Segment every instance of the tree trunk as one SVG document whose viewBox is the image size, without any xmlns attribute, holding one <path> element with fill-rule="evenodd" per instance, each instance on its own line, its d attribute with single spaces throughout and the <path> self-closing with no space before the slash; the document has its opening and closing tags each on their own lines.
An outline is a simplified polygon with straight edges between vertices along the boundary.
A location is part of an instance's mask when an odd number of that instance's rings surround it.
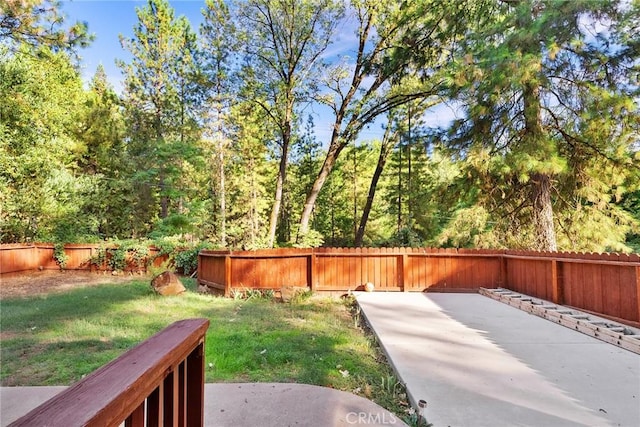
<svg viewBox="0 0 640 427">
<path fill-rule="evenodd" d="M 368 219 L 373 203 L 377 187 L 377 185 L 382 174 L 389 154 L 393 145 L 388 139 L 389 131 L 389 125 L 385 131 L 376 168 L 372 177 L 366 203 L 364 207 L 355 240 L 355 247 L 361 247 L 363 243 L 363 239 Z"/>
<path fill-rule="evenodd" d="M 555 251 L 557 247 L 553 217 L 553 210 L 551 194 L 551 175 L 542 171 L 534 171 L 529 174 L 531 189 L 532 218 L 535 232 L 535 249 L 542 251 Z M 523 140 L 527 152 L 533 152 L 540 156 L 539 160 L 544 162 L 549 150 L 542 128 L 540 91 L 535 82 L 526 82 L 523 92 L 525 126 Z"/>
<path fill-rule="evenodd" d="M 223 139 L 220 139 L 220 143 L 218 159 L 219 163 L 219 182 L 220 190 L 219 188 L 220 207 L 220 244 L 222 248 L 226 248 L 226 194 L 225 179 L 224 156 L 224 143 Z"/>
<path fill-rule="evenodd" d="M 346 144 L 337 143 L 337 136 L 330 146 L 321 169 L 312 186 L 311 190 L 307 196 L 301 216 L 299 229 L 298 230 L 297 241 L 300 241 L 301 237 L 308 233 L 309 229 L 309 222 L 318 196 L 326 180 L 331 172 L 340 153 L 344 148 Z"/>
<path fill-rule="evenodd" d="M 160 218 L 163 219 L 167 218 L 168 214 L 168 209 L 169 201 L 168 197 L 164 194 L 162 195 L 161 196 L 161 207 Z M 162 172 L 159 179 L 159 183 L 161 194 L 165 192 L 165 182 L 164 175 Z"/>
<path fill-rule="evenodd" d="M 551 177 L 548 173 L 539 170 L 528 173 L 531 189 L 532 218 L 534 227 L 536 249 L 542 251 L 556 251 L 557 247 L 553 216 L 553 210 L 551 194 Z M 543 165 L 547 161 L 552 147 L 545 137 L 542 122 L 542 107 L 539 83 L 534 72 L 533 76 L 523 82 L 523 109 L 525 125 L 522 142 L 527 153 L 533 153 Z M 541 60 L 540 43 L 533 37 L 529 42 L 522 47 L 525 52 L 538 58 L 538 66 L 542 68 Z M 530 28 L 533 15 L 537 12 L 531 9 L 530 13 L 523 14 L 520 18 L 522 28 Z"/>
<path fill-rule="evenodd" d="M 536 232 L 536 249 L 543 251 L 557 251 L 557 246 L 554 226 L 551 193 L 551 178 L 548 174 L 536 173 L 531 176 L 531 196 L 533 204 L 533 221 Z"/>
<path fill-rule="evenodd" d="M 291 123 L 293 115 L 293 103 L 290 103 L 287 109 L 282 129 L 282 149 L 281 156 L 276 184 L 276 188 L 274 200 L 270 217 L 269 233 L 268 238 L 268 246 L 273 249 L 274 246 L 277 227 L 282 201 L 284 185 L 288 160 L 288 151 L 292 134 Z"/>
<path fill-rule="evenodd" d="M 398 151 L 399 157 L 398 168 L 398 172 L 397 195 L 398 197 L 397 202 L 397 232 L 399 236 L 402 226 L 402 144 L 400 144 Z"/>
<path fill-rule="evenodd" d="M 536 250 L 545 251 L 555 251 L 557 247 L 553 217 L 553 210 L 551 194 L 552 183 L 550 174 L 541 171 L 529 173 L 531 192 L 532 218 L 536 236 L 535 241 Z M 526 85 L 524 91 L 524 104 L 525 126 L 524 143 L 530 145 L 526 150 L 536 152 L 541 156 L 545 156 L 548 150 L 544 137 L 541 122 L 541 113 L 539 89 L 530 85 Z M 547 159 L 539 158 L 543 162 Z"/>
<path fill-rule="evenodd" d="M 250 215 L 250 243 L 252 248 L 256 247 L 258 232 L 259 232 L 258 209 L 258 200 L 257 185 L 255 177 L 255 163 L 252 155 L 249 162 L 250 169 L 251 192 Z"/>
<path fill-rule="evenodd" d="M 272 207 L 270 218 L 268 241 L 268 246 L 273 249 L 275 242 L 275 238 L 279 214 L 282 202 L 282 198 L 284 182 L 284 177 L 286 166 L 286 161 L 283 149 L 283 155 L 280 161 L 280 164 L 276 182 L 276 188 L 274 200 Z"/>
</svg>

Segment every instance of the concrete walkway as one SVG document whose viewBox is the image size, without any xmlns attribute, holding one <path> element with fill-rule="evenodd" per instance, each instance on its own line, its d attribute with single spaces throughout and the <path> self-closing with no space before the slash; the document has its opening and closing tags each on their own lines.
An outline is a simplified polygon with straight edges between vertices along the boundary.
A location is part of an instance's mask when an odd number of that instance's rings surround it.
<svg viewBox="0 0 640 427">
<path fill-rule="evenodd" d="M 303 384 L 259 383 L 227 383 L 223 384 L 205 384 L 205 427 L 241 427 L 245 426 L 278 427 L 296 426 L 321 427 L 365 425 L 370 426 L 406 426 L 399 418 L 371 401 L 353 394 L 328 388 Z M 66 387 L 2 387 L 0 391 L 0 425 L 4 427 L 62 390 Z"/>
<path fill-rule="evenodd" d="M 640 427 L 640 356 L 478 294 L 375 293 L 356 294 L 362 311 L 378 338 L 400 378 L 406 385 L 412 402 L 425 399 L 427 406 L 424 415 L 435 427 L 484 426 L 623 426 Z"/>
</svg>

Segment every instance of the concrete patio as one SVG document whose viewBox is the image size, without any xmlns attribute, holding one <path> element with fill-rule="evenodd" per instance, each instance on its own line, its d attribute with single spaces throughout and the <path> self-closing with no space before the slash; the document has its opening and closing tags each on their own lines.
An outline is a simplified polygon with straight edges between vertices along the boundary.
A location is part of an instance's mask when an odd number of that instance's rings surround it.
<svg viewBox="0 0 640 427">
<path fill-rule="evenodd" d="M 358 302 L 400 378 L 405 382 L 412 401 L 426 400 L 425 416 L 435 427 L 448 426 L 627 426 L 634 427 L 640 425 L 640 356 L 636 354 L 564 327 L 478 294 L 414 293 L 357 293 Z"/>
<path fill-rule="evenodd" d="M 301 384 L 247 383 L 227 383 L 223 384 L 205 384 L 205 407 L 204 411 L 205 427 L 229 427 L 250 426 L 273 427 L 300 426 L 350 426 L 357 425 L 382 426 L 386 425 L 401 426 L 405 425 L 398 417 L 372 402 L 354 394 L 328 388 Z M 0 425 L 4 427 L 38 405 L 61 391 L 66 387 L 2 387 L 0 391 Z"/>
</svg>

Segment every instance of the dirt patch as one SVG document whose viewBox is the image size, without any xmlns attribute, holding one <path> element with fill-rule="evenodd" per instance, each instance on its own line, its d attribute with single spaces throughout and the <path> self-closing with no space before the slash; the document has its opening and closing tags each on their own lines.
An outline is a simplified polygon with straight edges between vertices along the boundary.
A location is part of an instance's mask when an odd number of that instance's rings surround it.
<svg viewBox="0 0 640 427">
<path fill-rule="evenodd" d="M 124 273 L 115 276 L 110 273 L 95 273 L 79 271 L 68 271 L 46 270 L 23 273 L 16 273 L 0 276 L 0 299 L 19 297 L 26 297 L 56 292 L 60 292 L 72 289 L 103 284 L 125 283 L 142 277 L 136 274 Z"/>
</svg>

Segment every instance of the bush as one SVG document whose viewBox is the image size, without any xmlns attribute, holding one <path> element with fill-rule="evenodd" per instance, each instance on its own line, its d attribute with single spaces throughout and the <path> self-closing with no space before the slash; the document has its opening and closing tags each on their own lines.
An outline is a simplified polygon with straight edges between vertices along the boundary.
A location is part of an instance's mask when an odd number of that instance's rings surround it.
<svg viewBox="0 0 640 427">
<path fill-rule="evenodd" d="M 98 267 L 105 265 L 109 269 L 115 271 L 124 271 L 130 262 L 132 268 L 145 269 L 150 261 L 149 258 L 149 242 L 145 241 L 129 240 L 121 241 L 110 241 L 101 245 L 96 254 L 91 258 L 90 263 Z"/>
<path fill-rule="evenodd" d="M 166 255 L 170 261 L 167 265 L 188 275 L 192 273 L 197 269 L 198 261 L 198 253 L 204 249 L 212 249 L 216 247 L 213 243 L 206 241 L 187 241 L 176 236 L 169 236 L 156 239 L 151 243 L 160 250 L 158 256 Z"/>
<path fill-rule="evenodd" d="M 178 249 L 175 254 L 173 258 L 174 264 L 177 269 L 181 269 L 183 273 L 187 275 L 191 274 L 197 269 L 198 265 L 198 255 L 201 250 L 206 249 L 211 249 L 215 246 L 209 242 L 202 242 L 198 244 L 198 245 L 191 249 Z"/>
</svg>

